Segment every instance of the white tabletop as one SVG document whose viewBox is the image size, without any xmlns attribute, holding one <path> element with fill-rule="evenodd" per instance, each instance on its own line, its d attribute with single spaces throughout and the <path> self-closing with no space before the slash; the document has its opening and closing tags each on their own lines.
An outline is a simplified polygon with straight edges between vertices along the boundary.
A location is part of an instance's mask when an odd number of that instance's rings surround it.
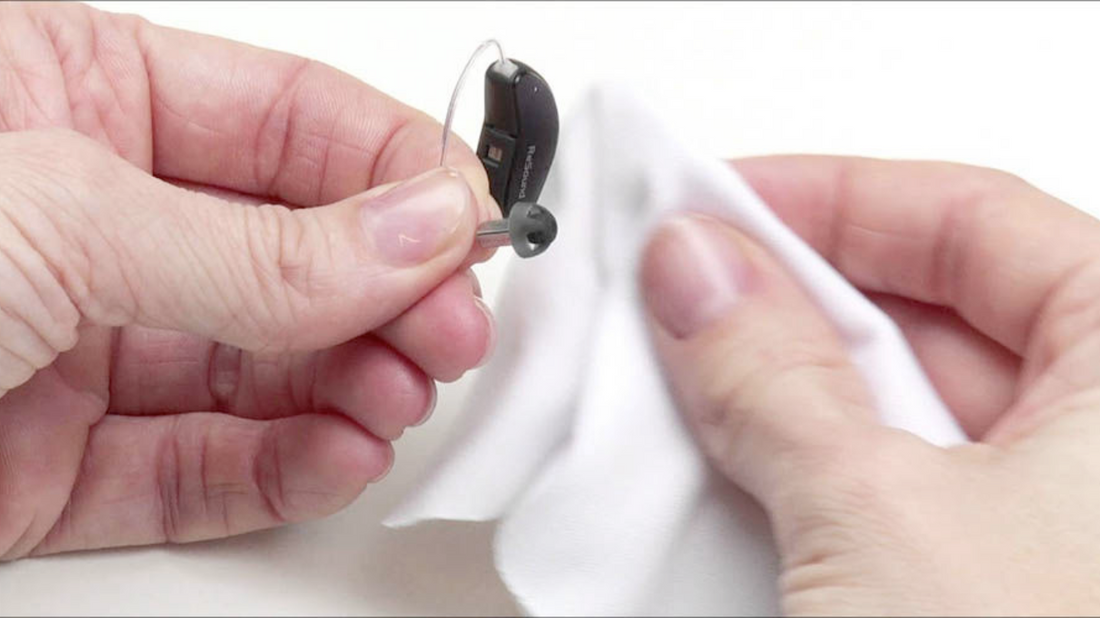
<svg viewBox="0 0 1100 618">
<path fill-rule="evenodd" d="M 529 63 L 547 77 L 565 113 L 593 80 L 611 79 L 631 84 L 662 112 L 682 119 L 683 140 L 718 157 L 795 151 L 956 160 L 1010 170 L 1048 191 L 1093 213 L 1100 212 L 1100 183 L 1096 182 L 1100 97 L 1094 62 L 1100 57 L 1100 4 L 881 4 L 435 3 L 195 3 L 99 2 L 99 8 L 140 14 L 157 23 L 215 34 L 313 57 L 334 65 L 415 106 L 441 117 L 455 79 L 470 52 L 483 38 L 498 37 L 508 54 Z M 379 522 L 409 489 L 446 438 L 472 376 L 440 390 L 440 405 L 431 423 L 408 433 L 396 446 L 398 462 L 388 478 L 343 512 L 322 521 L 193 546 L 93 552 L 0 565 L 0 614 L 500 614 L 518 611 L 491 566 L 491 524 L 435 524 L 402 531 L 386 530 Z M 476 141 L 481 102 L 480 87 L 466 89 L 455 126 L 466 141 Z M 498 258 L 478 271 L 490 302 L 494 298 L 507 258 Z"/>
</svg>

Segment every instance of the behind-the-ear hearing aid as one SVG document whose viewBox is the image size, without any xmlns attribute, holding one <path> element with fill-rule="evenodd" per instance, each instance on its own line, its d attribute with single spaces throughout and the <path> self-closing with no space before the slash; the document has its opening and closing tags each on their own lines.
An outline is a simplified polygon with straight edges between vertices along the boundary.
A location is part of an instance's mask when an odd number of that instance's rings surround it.
<svg viewBox="0 0 1100 618">
<path fill-rule="evenodd" d="M 477 154 L 488 175 L 491 194 L 502 210 L 503 219 L 484 223 L 478 228 L 477 238 L 480 245 L 488 247 L 511 244 L 518 255 L 525 258 L 541 254 L 556 239 L 557 225 L 552 212 L 536 203 L 550 171 L 558 136 L 558 113 L 553 95 L 546 81 L 532 68 L 521 62 L 506 58 L 497 42 L 492 40 L 483 43 L 470 58 L 454 91 L 445 121 L 442 158 L 445 153 L 456 101 L 466 74 L 476 57 L 486 48 L 495 45 L 501 57 L 487 69 L 485 76 L 485 114 Z"/>
</svg>

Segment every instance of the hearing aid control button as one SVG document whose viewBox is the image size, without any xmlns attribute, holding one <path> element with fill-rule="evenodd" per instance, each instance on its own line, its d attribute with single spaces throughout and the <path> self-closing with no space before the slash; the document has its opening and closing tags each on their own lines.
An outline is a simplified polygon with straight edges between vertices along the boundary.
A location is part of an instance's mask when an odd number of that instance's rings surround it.
<svg viewBox="0 0 1100 618">
<path fill-rule="evenodd" d="M 508 207 L 504 203 L 507 192 L 513 154 L 515 149 L 515 140 L 507 134 L 488 126 L 484 126 L 479 144 L 478 155 L 488 174 L 491 194 L 503 208 Z"/>
</svg>

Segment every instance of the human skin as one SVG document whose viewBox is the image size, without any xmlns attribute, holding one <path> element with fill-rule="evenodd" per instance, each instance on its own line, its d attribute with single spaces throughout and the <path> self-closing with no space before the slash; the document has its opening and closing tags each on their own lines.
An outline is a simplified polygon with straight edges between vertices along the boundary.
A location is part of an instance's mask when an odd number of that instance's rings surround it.
<svg viewBox="0 0 1100 618">
<path fill-rule="evenodd" d="M 207 539 L 323 516 L 345 506 L 392 465 L 390 441 L 427 416 L 434 396 L 433 379 L 452 380 L 482 360 L 491 348 L 492 324 L 467 267 L 487 254 L 471 251 L 473 226 L 495 214 L 479 164 L 462 145 L 450 157 L 458 175 L 437 171 L 438 124 L 329 66 L 82 7 L 0 4 L 0 436 L 0 557 L 6 559 L 77 549 Z M 724 223 L 701 217 L 671 221 L 658 231 L 647 249 L 642 276 L 657 349 L 686 418 L 716 466 L 765 505 L 785 566 L 779 589 L 791 614 L 1094 614 L 1100 606 L 1100 493 L 1094 490 L 1100 469 L 1099 370 L 1097 222 L 1017 179 L 995 171 L 944 164 L 801 157 L 741 160 L 736 166 L 784 220 L 899 323 L 938 390 L 975 443 L 943 450 L 875 423 L 867 393 L 829 325 L 784 270 L 750 238 Z"/>
<path fill-rule="evenodd" d="M 676 217 L 660 227 L 647 245 L 640 274 L 654 341 L 670 385 L 699 443 L 717 468 L 758 499 L 768 513 L 783 563 L 779 586 L 784 610 L 791 614 L 893 615 L 932 614 L 1094 614 L 1100 610 L 1100 365 L 1100 222 L 1007 173 L 947 163 L 794 156 L 741 160 L 734 165 L 784 221 L 898 323 L 938 391 L 973 442 L 945 449 L 878 423 L 863 379 L 853 368 L 833 328 L 779 263 L 750 237 L 724 222 L 701 216 Z"/>
<path fill-rule="evenodd" d="M 394 441 L 406 427 L 424 422 L 435 401 L 434 380 L 452 381 L 488 357 L 494 326 L 468 266 L 489 256 L 472 243 L 477 222 L 498 216 L 479 162 L 465 145 L 452 142 L 447 169 L 437 169 L 441 128 L 435 121 L 333 68 L 308 60 L 210 37 L 158 27 L 136 17 L 105 13 L 77 4 L 4 4 L 0 6 L 0 560 L 89 548 L 209 539 L 320 517 L 347 505 L 391 467 Z"/>
</svg>

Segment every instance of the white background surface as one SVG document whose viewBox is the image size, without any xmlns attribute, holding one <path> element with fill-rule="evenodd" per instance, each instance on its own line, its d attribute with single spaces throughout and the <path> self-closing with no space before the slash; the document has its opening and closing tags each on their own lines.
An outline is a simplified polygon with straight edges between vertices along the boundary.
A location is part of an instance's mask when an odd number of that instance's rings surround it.
<svg viewBox="0 0 1100 618">
<path fill-rule="evenodd" d="M 680 117 L 683 139 L 704 152 L 727 156 L 797 151 L 958 160 L 1010 170 L 1077 206 L 1100 213 L 1100 186 L 1097 182 L 1100 96 L 1096 66 L 1100 53 L 1100 5 L 1075 3 L 875 4 L 447 3 L 361 4 L 100 2 L 100 8 L 141 14 L 154 22 L 233 38 L 326 61 L 411 104 L 442 118 L 452 85 L 469 52 L 485 37 L 498 37 L 508 54 L 531 64 L 549 80 L 564 113 L 592 81 L 609 78 L 633 84 L 661 113 Z M 403 531 L 384 530 L 378 522 L 406 491 L 444 439 L 470 380 L 442 388 L 435 418 L 397 443 L 398 462 L 388 479 L 342 513 L 320 522 L 213 543 L 80 554 L 0 565 L 0 614 L 285 614 L 512 613 L 516 611 L 490 564 L 490 527 L 440 524 Z M 476 141 L 481 101 L 477 75 L 462 97 L 457 131 L 469 142 Z M 490 301 L 506 259 L 499 259 L 478 271 Z"/>
</svg>

